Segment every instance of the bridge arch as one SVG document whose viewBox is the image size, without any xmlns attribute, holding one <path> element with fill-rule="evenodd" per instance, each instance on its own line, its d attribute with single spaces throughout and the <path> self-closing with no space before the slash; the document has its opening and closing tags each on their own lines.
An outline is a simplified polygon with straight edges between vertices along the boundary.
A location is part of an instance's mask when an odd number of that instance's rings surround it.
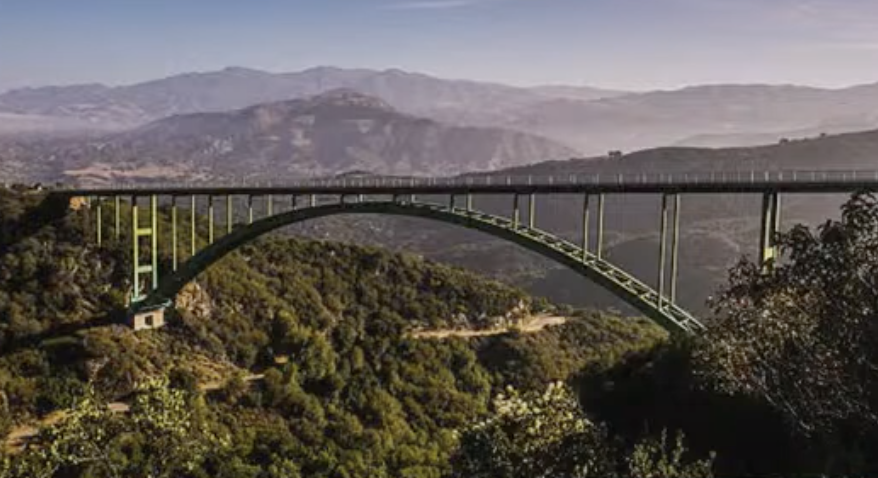
<svg viewBox="0 0 878 478">
<path fill-rule="evenodd" d="M 239 247 L 265 234 L 285 226 L 313 219 L 342 214 L 379 214 L 425 218 L 473 229 L 507 240 L 564 265 L 609 291 L 672 333 L 694 333 L 705 328 L 698 320 L 682 308 L 660 297 L 654 289 L 621 269 L 574 244 L 547 232 L 515 224 L 509 219 L 476 211 L 449 208 L 435 204 L 388 202 L 339 203 L 298 209 L 271 216 L 234 230 L 203 249 L 179 267 L 178 271 L 161 280 L 157 289 L 151 292 L 144 304 L 157 304 L 174 298 L 184 286 L 212 265 Z"/>
</svg>

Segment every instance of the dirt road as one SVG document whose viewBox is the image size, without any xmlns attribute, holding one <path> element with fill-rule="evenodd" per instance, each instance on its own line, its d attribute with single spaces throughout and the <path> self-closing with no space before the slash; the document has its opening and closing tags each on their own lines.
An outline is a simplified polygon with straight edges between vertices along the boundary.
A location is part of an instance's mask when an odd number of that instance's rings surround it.
<svg viewBox="0 0 878 478">
<path fill-rule="evenodd" d="M 494 336 L 508 333 L 513 329 L 509 328 L 498 328 L 500 329 L 480 330 L 470 330 L 466 329 L 462 330 L 436 330 L 415 332 L 411 334 L 413 338 L 432 339 L 440 339 L 453 337 L 462 338 L 470 338 Z M 514 329 L 522 333 L 537 333 L 549 327 L 559 326 L 567 323 L 567 318 L 558 316 L 546 315 L 537 315 L 524 320 Z"/>
</svg>

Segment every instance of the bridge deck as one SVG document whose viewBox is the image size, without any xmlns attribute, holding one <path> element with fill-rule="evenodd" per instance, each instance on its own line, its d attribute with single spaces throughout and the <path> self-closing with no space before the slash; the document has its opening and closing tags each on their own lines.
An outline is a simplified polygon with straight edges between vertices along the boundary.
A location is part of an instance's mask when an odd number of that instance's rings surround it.
<svg viewBox="0 0 878 478">
<path fill-rule="evenodd" d="M 402 178 L 389 177 L 339 178 L 297 181 L 286 183 L 243 183 L 210 184 L 204 183 L 178 184 L 125 184 L 96 187 L 53 188 L 53 192 L 68 195 L 193 195 L 295 195 L 318 194 L 335 195 L 454 194 L 609 193 L 643 194 L 670 193 L 756 193 L 773 192 L 796 193 L 848 193 L 856 191 L 878 191 L 878 171 L 792 171 L 752 172 L 701 173 L 522 176 L 487 175 L 449 178 L 423 177 Z"/>
</svg>

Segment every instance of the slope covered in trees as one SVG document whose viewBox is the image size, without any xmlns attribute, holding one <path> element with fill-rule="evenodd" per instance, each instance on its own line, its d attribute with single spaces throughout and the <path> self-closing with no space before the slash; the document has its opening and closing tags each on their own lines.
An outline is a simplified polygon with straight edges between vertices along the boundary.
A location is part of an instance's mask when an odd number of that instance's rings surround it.
<svg viewBox="0 0 878 478">
<path fill-rule="evenodd" d="M 346 245 L 273 237 L 247 246 L 208 271 L 182 293 L 170 328 L 136 334 L 111 322 L 125 301 L 129 263 L 119 246 L 92 247 L 82 220 L 87 210 L 61 217 L 40 206 L 40 196 L 0 193 L 0 431 L 4 432 L 56 410 L 55 420 L 22 451 L 0 458 L 0 476 L 363 477 L 367 476 L 460 477 L 718 476 L 871 475 L 878 470 L 872 451 L 878 443 L 875 360 L 875 252 L 878 248 L 878 199 L 860 194 L 845 205 L 840 219 L 813 230 L 800 226 L 779 237 L 784 259 L 769 270 L 743 261 L 717 295 L 715 323 L 703 337 L 673 342 L 647 322 L 555 307 L 499 283 L 413 257 Z M 411 331 L 439 327 L 489 327 L 540 310 L 568 317 L 565 324 L 534 334 L 516 333 L 467 339 L 418 339 Z M 127 413 L 115 413 L 105 407 L 111 401 L 125 402 Z M 221 386 L 202 391 L 198 385 L 219 382 Z M 257 372 L 263 380 L 245 380 Z"/>
<path fill-rule="evenodd" d="M 289 476 L 440 476 L 452 472 L 451 457 L 458 448 L 460 432 L 489 413 L 491 396 L 509 384 L 542 389 L 548 382 L 567 379 L 586 363 L 653 347 L 665 334 L 647 323 L 578 313 L 563 328 L 538 339 L 516 334 L 475 341 L 414 339 L 410 333 L 413 329 L 451 326 L 486 327 L 552 306 L 508 286 L 414 257 L 346 245 L 273 237 L 249 245 L 209 270 L 182 294 L 170 328 L 138 334 L 112 323 L 130 291 L 125 238 L 100 249 L 91 244 L 85 209 L 62 217 L 46 216 L 39 197 L 7 192 L 0 194 L 3 252 L 0 258 L 0 429 L 3 433 L 55 410 L 69 410 L 60 423 L 41 434 L 26 452 L 12 456 L 5 472 L 13 476 Z M 194 451 L 191 457 L 165 463 L 156 456 L 158 443 Z M 128 415 L 107 414 L 100 404 L 115 401 L 132 404 Z M 220 379 L 228 382 L 219 391 L 199 393 L 197 384 Z M 165 420 L 152 416 L 163 403 L 176 403 Z M 250 370 L 264 373 L 263 381 L 248 385 L 243 378 Z M 145 386 L 167 376 L 171 385 Z M 34 469 L 34 463 L 52 463 L 50 468 Z"/>
</svg>

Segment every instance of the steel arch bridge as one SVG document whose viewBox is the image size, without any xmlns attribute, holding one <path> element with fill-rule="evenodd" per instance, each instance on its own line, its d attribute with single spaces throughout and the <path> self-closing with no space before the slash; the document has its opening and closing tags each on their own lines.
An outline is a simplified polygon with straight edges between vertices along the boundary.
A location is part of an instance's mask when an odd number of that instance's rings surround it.
<svg viewBox="0 0 878 478">
<path fill-rule="evenodd" d="M 123 186 L 104 188 L 54 189 L 49 195 L 88 203 L 95 211 L 94 237 L 99 246 L 104 239 L 103 206 L 114 208 L 114 223 L 110 229 L 119 240 L 122 229 L 120 210 L 130 206 L 130 230 L 133 264 L 131 314 L 167 307 L 182 287 L 221 258 L 247 242 L 286 225 L 339 214 L 382 214 L 423 218 L 461 226 L 502 238 L 564 265 L 598 284 L 671 332 L 693 334 L 705 328 L 699 320 L 676 304 L 680 209 L 681 195 L 691 193 L 758 194 L 762 196 L 760 260 L 769 267 L 777 252 L 774 240 L 780 225 L 780 193 L 846 193 L 863 190 L 878 191 L 878 172 L 807 172 L 798 171 L 684 174 L 540 177 L 483 176 L 460 178 L 352 178 L 304 181 L 285 185 L 220 185 Z M 604 259 L 604 196 L 612 194 L 658 194 L 661 198 L 657 288 L 651 286 Z M 582 195 L 582 233 L 579 245 L 536 227 L 536 195 L 574 194 Z M 473 195 L 512 195 L 512 214 L 508 218 L 473 209 Z M 187 260 L 182 262 L 178 210 L 185 203 L 180 198 L 189 198 L 189 248 Z M 197 197 L 207 198 L 207 245 L 199 251 L 196 239 Z M 159 199 L 169 200 L 171 231 L 160 231 L 157 224 Z M 160 271 L 158 259 L 159 242 L 170 240 L 172 263 L 171 271 Z M 215 198 L 225 199 L 225 235 L 216 237 Z M 247 197 L 246 221 L 236 226 L 234 212 L 235 198 Z M 275 199 L 282 195 L 291 198 L 289 210 L 275 214 Z M 265 217 L 255 220 L 253 198 L 264 200 Z M 148 221 L 142 225 L 142 211 L 137 198 L 149 198 Z M 448 197 L 448 204 L 418 201 L 418 196 Z M 522 197 L 526 202 L 526 222 L 522 220 Z M 464 205 L 456 202 L 463 195 Z M 589 230 L 595 221 L 594 234 Z"/>
<path fill-rule="evenodd" d="M 508 240 L 534 252 L 563 264 L 610 291 L 644 314 L 668 329 L 695 332 L 704 327 L 697 319 L 681 308 L 660 296 L 654 289 L 607 261 L 573 243 L 541 230 L 522 225 L 516 225 L 513 220 L 473 210 L 448 208 L 442 205 L 414 202 L 375 201 L 345 204 L 340 203 L 299 209 L 269 217 L 237 229 L 202 250 L 181 266 L 177 272 L 164 278 L 147 299 L 147 303 L 159 303 L 175 296 L 184 285 L 221 258 L 246 243 L 278 228 L 307 220 L 342 214 L 381 214 L 424 218 L 466 227 Z"/>
</svg>

